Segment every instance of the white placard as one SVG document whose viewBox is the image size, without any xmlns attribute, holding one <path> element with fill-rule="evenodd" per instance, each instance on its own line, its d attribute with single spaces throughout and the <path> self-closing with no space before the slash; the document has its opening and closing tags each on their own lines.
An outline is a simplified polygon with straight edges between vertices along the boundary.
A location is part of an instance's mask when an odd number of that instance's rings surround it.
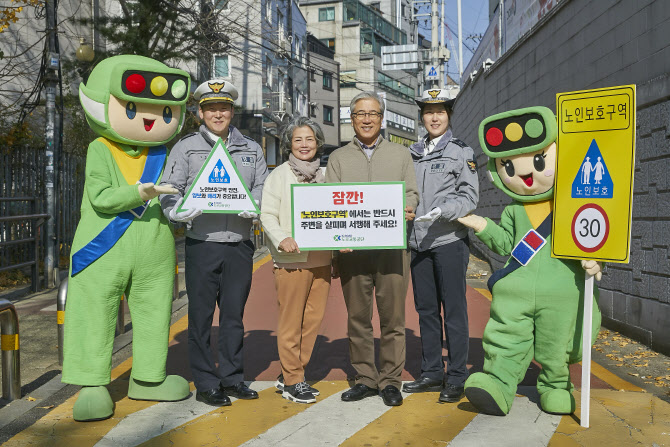
<svg viewBox="0 0 670 447">
<path fill-rule="evenodd" d="M 292 212 L 293 236 L 301 250 L 333 250 L 346 248 L 359 249 L 387 249 L 406 248 L 406 228 L 404 216 L 405 200 L 405 182 L 385 182 L 383 183 L 360 183 L 304 184 L 292 185 Z"/>
<path fill-rule="evenodd" d="M 200 209 L 205 213 L 233 213 L 237 214 L 243 211 L 252 211 L 260 215 L 260 211 L 251 196 L 247 186 L 242 179 L 236 166 L 221 139 L 219 138 L 188 191 L 181 206 L 177 211 L 182 211 L 186 209 Z"/>
</svg>

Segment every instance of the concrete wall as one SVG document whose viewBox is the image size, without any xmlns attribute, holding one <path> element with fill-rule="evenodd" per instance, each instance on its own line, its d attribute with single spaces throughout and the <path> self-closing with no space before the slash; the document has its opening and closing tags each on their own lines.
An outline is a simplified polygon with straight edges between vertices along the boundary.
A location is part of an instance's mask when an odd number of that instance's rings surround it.
<svg viewBox="0 0 670 447">
<path fill-rule="evenodd" d="M 488 181 L 485 168 L 487 158 L 479 148 L 477 130 L 479 123 L 487 116 L 507 110 L 534 105 L 544 105 L 555 111 L 556 93 L 637 83 L 637 133 L 631 257 L 630 264 L 610 264 L 600 284 L 602 309 L 605 325 L 645 343 L 657 351 L 670 354 L 670 260 L 668 254 L 670 239 L 670 142 L 670 2 L 663 0 L 563 0 L 525 36 L 488 69 L 465 83 L 456 101 L 452 122 L 455 135 L 475 148 L 479 169 L 481 199 L 476 213 L 496 219 L 511 200 Z M 473 236 L 473 245 L 488 258 L 495 269 L 501 267 L 505 260 L 489 251 Z"/>
</svg>

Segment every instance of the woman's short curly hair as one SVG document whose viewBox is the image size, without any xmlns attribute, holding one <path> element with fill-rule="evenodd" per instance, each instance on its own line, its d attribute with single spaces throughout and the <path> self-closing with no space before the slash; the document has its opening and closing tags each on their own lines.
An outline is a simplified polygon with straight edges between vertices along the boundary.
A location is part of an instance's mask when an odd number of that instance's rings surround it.
<svg viewBox="0 0 670 447">
<path fill-rule="evenodd" d="M 280 150 L 283 156 L 287 159 L 292 149 L 292 139 L 295 129 L 302 127 L 309 127 L 313 132 L 316 140 L 317 148 L 316 157 L 319 157 L 323 152 L 323 147 L 325 142 L 325 138 L 323 132 L 318 124 L 314 121 L 307 117 L 301 116 L 297 116 L 283 128 L 280 134 Z"/>
</svg>

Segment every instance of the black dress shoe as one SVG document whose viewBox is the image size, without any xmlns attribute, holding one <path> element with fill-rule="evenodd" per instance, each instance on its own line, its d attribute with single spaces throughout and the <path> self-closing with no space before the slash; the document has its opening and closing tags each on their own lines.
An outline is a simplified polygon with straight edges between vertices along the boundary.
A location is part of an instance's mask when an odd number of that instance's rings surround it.
<svg viewBox="0 0 670 447">
<path fill-rule="evenodd" d="M 227 394 L 236 398 L 245 400 L 256 399 L 259 397 L 257 392 L 249 388 L 243 381 L 235 385 L 226 387 L 221 385 L 221 389 Z"/>
<path fill-rule="evenodd" d="M 403 398 L 398 388 L 392 385 L 387 385 L 381 392 L 381 394 L 384 404 L 388 406 L 400 406 L 403 402 Z"/>
<path fill-rule="evenodd" d="M 358 401 L 366 397 L 375 396 L 379 394 L 379 389 L 369 387 L 360 383 L 355 385 L 341 395 L 341 400 L 347 402 Z"/>
<path fill-rule="evenodd" d="M 403 384 L 402 391 L 408 393 L 431 392 L 437 392 L 441 391 L 443 382 L 442 380 L 438 380 L 432 379 L 426 377 L 422 377 L 414 381 Z"/>
<path fill-rule="evenodd" d="M 231 406 L 231 401 L 229 398 L 220 388 L 201 391 L 196 391 L 196 400 L 213 406 Z"/>
<path fill-rule="evenodd" d="M 441 402 L 446 402 L 450 403 L 457 402 L 464 396 L 464 386 L 458 386 L 451 384 L 446 383 L 444 387 L 440 393 L 439 400 Z"/>
</svg>

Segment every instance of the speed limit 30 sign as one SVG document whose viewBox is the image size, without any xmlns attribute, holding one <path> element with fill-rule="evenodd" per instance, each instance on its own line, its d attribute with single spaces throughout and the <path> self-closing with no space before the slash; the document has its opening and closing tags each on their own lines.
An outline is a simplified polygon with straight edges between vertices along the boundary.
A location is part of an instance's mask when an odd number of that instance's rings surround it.
<svg viewBox="0 0 670 447">
<path fill-rule="evenodd" d="M 609 220 L 606 213 L 603 208 L 593 203 L 589 203 L 584 205 L 578 209 L 574 216 L 571 227 L 573 240 L 578 247 L 585 252 L 590 253 L 597 251 L 604 245 L 608 238 L 609 232 Z"/>
</svg>

